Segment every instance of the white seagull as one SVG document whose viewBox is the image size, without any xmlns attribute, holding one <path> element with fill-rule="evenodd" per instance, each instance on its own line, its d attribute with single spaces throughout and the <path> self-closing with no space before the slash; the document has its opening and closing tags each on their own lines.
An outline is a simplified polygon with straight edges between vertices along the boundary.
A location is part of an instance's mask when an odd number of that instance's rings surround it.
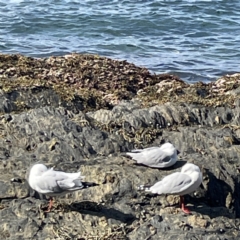
<svg viewBox="0 0 240 240">
<path fill-rule="evenodd" d="M 180 197 L 180 204 L 182 211 L 186 213 L 190 213 L 189 209 L 186 208 L 184 202 L 184 195 L 189 194 L 196 190 L 200 185 L 202 182 L 202 174 L 198 166 L 195 165 L 191 163 L 187 163 L 182 167 L 181 172 L 176 172 L 169 175 L 165 177 L 160 181 L 156 183 L 152 186 L 151 187 L 147 187 L 142 185 L 138 189 L 143 190 L 156 194 L 164 194 L 179 195 Z"/>
<path fill-rule="evenodd" d="M 85 187 L 81 181 L 84 177 L 83 175 L 82 177 L 80 172 L 74 173 L 66 173 L 61 171 L 57 171 L 53 170 L 53 168 L 48 169 L 44 164 L 36 164 L 31 167 L 28 179 L 29 184 L 32 189 L 40 193 L 51 197 L 50 198 L 48 209 L 46 212 L 50 212 L 51 209 L 53 204 L 53 200 L 52 197 L 55 196 L 64 194 L 78 190 L 79 190 Z"/>
<path fill-rule="evenodd" d="M 139 164 L 142 164 L 150 167 L 157 168 L 164 168 L 169 167 L 175 164 L 178 158 L 177 157 L 177 151 L 175 147 L 170 143 L 164 143 L 162 146 L 158 147 L 151 147 L 149 148 L 132 150 L 131 152 L 128 152 L 125 154 L 129 156 Z"/>
</svg>

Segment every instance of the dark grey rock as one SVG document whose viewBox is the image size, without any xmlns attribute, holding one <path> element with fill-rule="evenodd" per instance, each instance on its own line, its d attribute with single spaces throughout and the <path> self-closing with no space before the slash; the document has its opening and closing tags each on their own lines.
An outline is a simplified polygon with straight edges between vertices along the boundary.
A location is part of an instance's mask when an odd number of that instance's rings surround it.
<svg viewBox="0 0 240 240">
<path fill-rule="evenodd" d="M 239 154 L 240 150 L 239 118 L 240 106 L 231 109 L 226 107 L 210 108 L 184 104 L 179 105 L 170 103 L 143 109 L 137 103 L 132 101 L 120 103 L 111 110 L 100 110 L 86 114 L 57 104 L 58 99 L 49 93 L 46 98 L 55 103 L 50 107 L 45 104 L 36 103 L 42 92 L 37 92 L 33 99 L 27 101 L 25 97 L 21 96 L 32 109 L 21 113 L 13 113 L 14 105 L 2 103 L 0 111 L 8 113 L 0 117 L 0 233 L 3 239 L 85 239 L 96 236 L 108 239 L 175 239 L 239 239 L 240 223 L 240 180 L 239 176 L 240 166 Z M 61 197 L 57 198 L 52 212 L 45 214 L 43 210 L 48 202 L 29 190 L 25 179 L 29 168 L 34 162 L 42 162 L 56 169 L 70 172 L 80 170 L 86 177 L 86 182 L 94 182 L 98 185 Z M 138 191 L 137 187 L 142 184 L 152 184 L 169 174 L 180 169 L 186 162 L 192 162 L 200 166 L 203 172 L 203 182 L 200 188 L 193 194 L 186 196 L 187 205 L 192 211 L 192 215 L 187 216 L 182 213 L 178 207 L 178 196 L 155 196 Z M 137 147 L 158 145 L 167 141 L 172 142 L 180 152 L 178 162 L 172 168 L 162 170 L 133 165 L 122 153 Z M 8 98 L 10 102 L 16 98 L 12 95 Z"/>
</svg>

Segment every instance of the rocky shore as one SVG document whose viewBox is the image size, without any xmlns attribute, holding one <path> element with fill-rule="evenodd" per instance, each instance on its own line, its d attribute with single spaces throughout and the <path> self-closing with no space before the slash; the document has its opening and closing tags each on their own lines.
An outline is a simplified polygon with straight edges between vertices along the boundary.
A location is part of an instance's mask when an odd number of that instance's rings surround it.
<svg viewBox="0 0 240 240">
<path fill-rule="evenodd" d="M 136 66 L 125 61 L 119 61 L 93 55 L 72 54 L 60 57 L 51 57 L 43 59 L 36 59 L 18 55 L 6 55 L 0 54 L 0 235 L 2 239 L 77 239 L 81 240 L 110 239 L 148 240 L 167 239 L 239 239 L 240 233 L 240 74 L 224 76 L 211 83 L 203 83 L 187 84 L 176 76 L 165 74 L 152 74 L 147 69 Z M 49 213 L 44 212 L 47 202 L 46 198 L 30 191 L 26 180 L 27 170 L 35 162 L 41 162 L 56 169 L 70 172 L 80 170 L 88 182 L 93 182 L 98 185 L 56 199 L 53 210 Z M 203 183 L 197 191 L 186 197 L 186 203 L 193 214 L 187 215 L 178 209 L 179 200 L 178 196 L 157 196 L 137 191 L 139 184 L 152 184 L 168 174 L 179 170 L 187 162 L 192 162 L 200 167 L 203 173 Z M 136 165 L 123 154 L 132 149 L 158 145 L 168 141 L 172 142 L 180 152 L 178 162 L 170 169 L 158 170 Z"/>
</svg>

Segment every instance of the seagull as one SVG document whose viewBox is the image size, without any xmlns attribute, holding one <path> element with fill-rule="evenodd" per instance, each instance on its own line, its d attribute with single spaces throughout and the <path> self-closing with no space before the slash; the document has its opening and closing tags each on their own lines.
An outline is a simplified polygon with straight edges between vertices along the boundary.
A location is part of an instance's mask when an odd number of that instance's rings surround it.
<svg viewBox="0 0 240 240">
<path fill-rule="evenodd" d="M 176 172 L 169 175 L 165 177 L 160 181 L 154 184 L 153 186 L 149 187 L 142 185 L 139 188 L 139 190 L 143 190 L 156 194 L 166 194 L 179 195 L 180 197 L 180 205 L 183 212 L 188 214 L 190 213 L 189 209 L 185 207 L 184 200 L 184 195 L 189 194 L 196 190 L 200 185 L 202 182 L 202 174 L 198 166 L 195 165 L 191 163 L 187 163 L 182 167 L 181 172 Z"/>
<path fill-rule="evenodd" d="M 154 168 L 164 168 L 169 167 L 175 164 L 178 158 L 177 157 L 177 151 L 173 144 L 169 143 L 164 143 L 162 146 L 158 147 L 148 147 L 150 148 L 132 150 L 131 152 L 128 152 L 125 154 L 129 156 L 134 160 L 139 164 L 141 164 Z"/>
<path fill-rule="evenodd" d="M 39 193 L 49 196 L 50 196 L 50 199 L 47 212 L 50 212 L 53 205 L 53 201 L 52 197 L 64 194 L 78 190 L 82 189 L 86 186 L 80 181 L 85 177 L 83 175 L 82 177 L 80 172 L 72 173 L 68 173 L 60 171 L 56 171 L 52 168 L 48 168 L 43 164 L 34 164 L 30 170 L 29 176 L 28 178 L 28 182 L 31 188 Z"/>
</svg>

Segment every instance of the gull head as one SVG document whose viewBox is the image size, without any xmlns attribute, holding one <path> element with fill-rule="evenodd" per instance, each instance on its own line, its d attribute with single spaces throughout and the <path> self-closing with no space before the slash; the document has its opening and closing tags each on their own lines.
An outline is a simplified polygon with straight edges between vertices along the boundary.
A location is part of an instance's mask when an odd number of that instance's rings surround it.
<svg viewBox="0 0 240 240">
<path fill-rule="evenodd" d="M 166 143 L 165 143 L 159 147 L 162 149 L 162 150 L 172 152 L 176 151 L 176 150 L 173 144 L 172 144 L 168 142 Z"/>
<path fill-rule="evenodd" d="M 164 143 L 161 147 L 165 149 L 165 148 L 168 149 L 175 149 L 175 147 L 173 146 L 174 145 L 168 142 L 167 142 L 165 143 Z"/>
<path fill-rule="evenodd" d="M 31 168 L 30 173 L 30 175 L 35 176 L 40 176 L 49 169 L 43 164 L 36 164 Z"/>
<path fill-rule="evenodd" d="M 177 151 L 173 144 L 172 144 L 168 142 L 166 143 L 165 143 L 159 148 L 162 150 L 166 152 L 168 152 L 166 153 L 173 155 L 171 154 L 177 155 Z"/>
<path fill-rule="evenodd" d="M 194 164 L 190 163 L 185 164 L 182 168 L 181 171 L 183 173 L 189 174 L 193 172 L 199 172 L 200 174 L 200 168 Z"/>
</svg>

